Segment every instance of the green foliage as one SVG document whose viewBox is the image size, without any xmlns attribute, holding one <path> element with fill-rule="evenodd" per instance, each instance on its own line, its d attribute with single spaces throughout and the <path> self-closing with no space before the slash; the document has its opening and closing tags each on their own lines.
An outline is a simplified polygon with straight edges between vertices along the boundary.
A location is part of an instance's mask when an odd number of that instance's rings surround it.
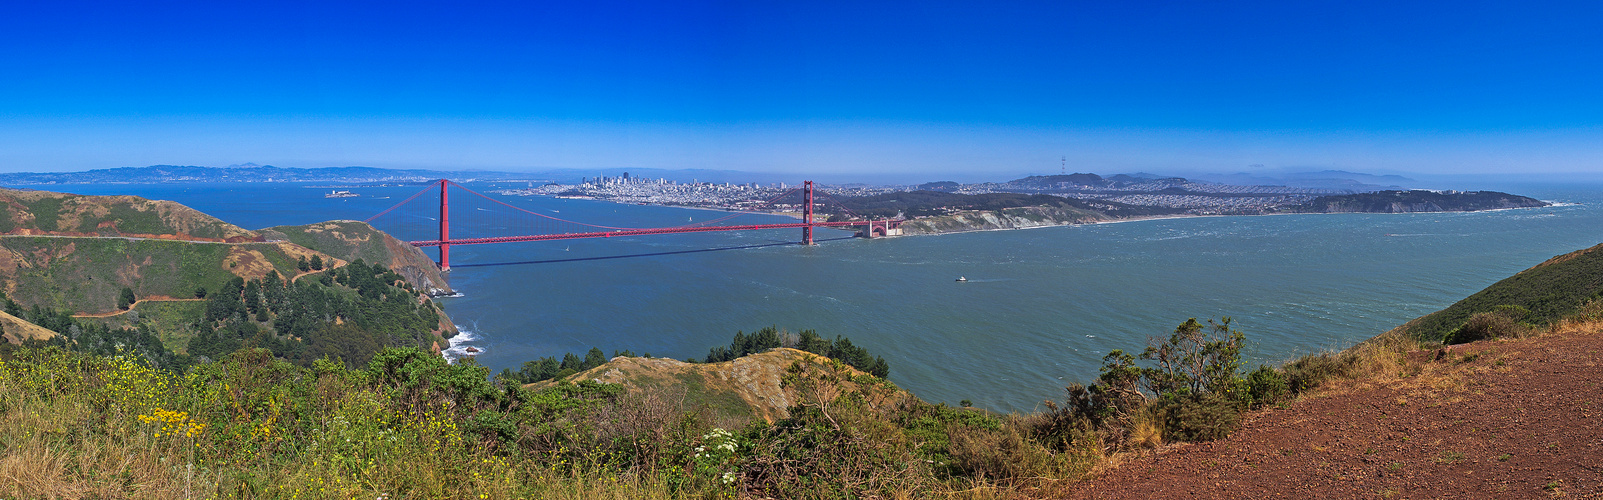
<svg viewBox="0 0 1603 500">
<path fill-rule="evenodd" d="M 532 361 L 525 362 L 517 372 L 509 372 L 505 374 L 509 381 L 524 384 L 564 377 L 602 365 L 608 361 L 602 350 L 594 346 L 582 358 L 572 353 L 566 353 L 560 362 L 555 357 L 542 357 Z M 632 356 L 632 352 L 620 355 Z"/>
<path fill-rule="evenodd" d="M 1533 325 L 1545 325 L 1576 313 L 1585 303 L 1603 296 L 1603 244 L 1591 248 L 1555 257 L 1539 265 L 1502 280 L 1442 310 L 1422 317 L 1404 326 L 1405 331 L 1415 338 L 1427 341 L 1443 341 L 1450 332 L 1462 326 L 1476 313 L 1491 312 L 1501 306 L 1517 306 L 1529 311 L 1529 315 L 1520 320 Z"/>
<path fill-rule="evenodd" d="M 1350 356 L 1323 353 L 1303 357 L 1283 367 L 1288 391 L 1292 394 L 1299 394 L 1321 385 L 1324 381 L 1334 378 L 1346 376 L 1356 368 L 1356 357 Z"/>
<path fill-rule="evenodd" d="M 28 205 L 29 211 L 33 213 L 35 217 L 33 227 L 45 231 L 59 231 L 58 225 L 59 217 L 64 198 L 56 197 L 44 197 Z"/>
<path fill-rule="evenodd" d="M 1489 311 L 1475 313 L 1462 325 L 1449 332 L 1443 339 L 1444 344 L 1459 344 L 1488 339 L 1523 336 L 1531 330 L 1531 326 L 1519 322 L 1530 315 L 1530 310 L 1516 305 L 1500 305 Z"/>
<path fill-rule="evenodd" d="M 1059 450 L 1094 449 L 1118 450 L 1129 440 L 1143 446 L 1147 439 L 1132 435 L 1140 422 L 1156 419 L 1167 439 L 1184 441 L 1211 440 L 1226 436 L 1238 425 L 1239 413 L 1277 397 L 1284 391 L 1284 382 L 1275 370 L 1263 367 L 1244 379 L 1240 373 L 1240 353 L 1245 341 L 1244 334 L 1231 328 L 1232 320 L 1226 317 L 1217 322 L 1208 319 L 1206 326 L 1192 317 L 1179 325 L 1167 339 L 1148 346 L 1138 357 L 1117 349 L 1105 356 L 1097 383 L 1087 386 L 1072 384 L 1066 388 L 1067 398 L 1061 406 L 1048 400 L 1046 411 L 1030 422 L 1028 435 Z M 1152 363 L 1143 366 L 1138 360 Z"/>
<path fill-rule="evenodd" d="M 1165 417 L 1164 435 L 1167 439 L 1179 441 L 1210 441 L 1226 437 L 1239 426 L 1241 409 L 1239 402 L 1216 393 L 1179 395 L 1164 399 L 1159 404 L 1160 411 Z"/>
<path fill-rule="evenodd" d="M 303 226 L 278 226 L 270 229 L 282 233 L 289 241 L 307 248 L 315 249 L 322 253 L 352 261 L 359 259 L 374 263 L 390 262 L 391 258 L 384 244 L 363 244 L 362 242 L 380 242 L 384 235 L 379 231 L 364 223 L 349 221 L 332 221 Z M 310 261 L 303 271 L 310 270 Z"/>
<path fill-rule="evenodd" d="M 1252 408 L 1257 408 L 1274 403 L 1284 398 L 1290 388 L 1285 375 L 1280 371 L 1270 367 L 1261 365 L 1246 378 L 1247 391 L 1250 398 Z"/>
<path fill-rule="evenodd" d="M 137 298 L 132 288 L 124 287 L 119 294 L 118 301 L 118 309 L 123 310 L 128 309 L 130 305 L 136 302 Z"/>
<path fill-rule="evenodd" d="M 1193 317 L 1178 326 L 1167 341 L 1147 347 L 1141 355 L 1141 359 L 1154 361 L 1157 366 L 1140 369 L 1140 375 L 1148 390 L 1160 397 L 1211 394 L 1233 399 L 1239 398 L 1238 387 L 1241 348 L 1244 342 L 1244 334 L 1230 328 L 1231 319 L 1227 316 L 1217 323 L 1210 319 L 1206 328 Z"/>
<path fill-rule="evenodd" d="M 1396 207 L 1406 207 L 1406 211 L 1467 211 L 1525 207 L 1540 207 L 1548 204 L 1532 198 L 1493 191 L 1443 192 L 1424 190 L 1387 190 L 1365 193 L 1322 196 L 1304 204 L 1296 206 L 1290 210 L 1301 212 L 1373 212 L 1386 213 L 1399 211 Z"/>
<path fill-rule="evenodd" d="M 25 304 L 94 312 L 115 310 L 123 287 L 129 288 L 139 296 L 163 295 L 174 297 L 192 296 L 197 288 L 214 289 L 234 276 L 222 263 L 227 259 L 231 247 L 256 251 L 269 256 L 282 253 L 278 246 L 270 244 L 247 244 L 235 245 L 158 240 L 133 240 L 88 238 L 7 237 L 0 245 L 9 250 L 25 255 L 57 255 L 61 257 L 34 261 L 32 266 L 19 266 L 14 274 L 17 285 L 13 298 Z M 139 271 L 131 276 L 125 268 L 134 266 Z"/>
<path fill-rule="evenodd" d="M 708 363 L 730 361 L 746 355 L 780 347 L 790 347 L 838 360 L 877 377 L 884 378 L 888 376 L 889 367 L 882 357 L 874 357 L 864 348 L 853 345 L 850 339 L 840 336 L 832 340 L 821 338 L 814 330 L 802 330 L 796 338 L 771 326 L 761 329 L 750 336 L 738 331 L 728 347 L 721 346 L 712 348 L 703 361 Z"/>
<path fill-rule="evenodd" d="M 113 328 L 101 322 L 74 318 L 69 311 L 47 309 L 36 305 L 27 309 L 8 297 L 0 296 L 6 311 L 14 316 L 59 334 L 43 344 L 78 352 L 102 355 L 124 355 L 138 359 L 151 366 L 174 369 L 180 369 L 192 363 L 188 356 L 176 354 L 163 343 L 155 330 L 148 324 L 141 324 L 133 328 Z"/>
</svg>

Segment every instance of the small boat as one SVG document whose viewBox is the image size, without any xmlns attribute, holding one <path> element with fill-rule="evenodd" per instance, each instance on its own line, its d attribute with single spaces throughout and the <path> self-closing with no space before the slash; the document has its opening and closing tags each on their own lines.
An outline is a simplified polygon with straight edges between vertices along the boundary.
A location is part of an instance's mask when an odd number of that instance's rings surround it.
<svg viewBox="0 0 1603 500">
<path fill-rule="evenodd" d="M 956 279 L 956 282 L 967 282 L 968 280 L 964 277 L 960 276 L 960 277 Z"/>
</svg>

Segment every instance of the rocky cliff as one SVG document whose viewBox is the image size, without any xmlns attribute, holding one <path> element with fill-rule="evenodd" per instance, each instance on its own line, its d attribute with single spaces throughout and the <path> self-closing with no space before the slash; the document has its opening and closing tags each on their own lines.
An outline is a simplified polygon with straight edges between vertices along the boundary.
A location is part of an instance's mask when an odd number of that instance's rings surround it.
<svg viewBox="0 0 1603 500">
<path fill-rule="evenodd" d="M 1094 211 L 1065 207 L 1036 206 L 991 210 L 964 211 L 940 216 L 926 217 L 910 220 L 902 224 L 903 235 L 929 234 L 1002 229 L 1014 229 L 1087 223 L 1110 220 L 1108 216 Z"/>
</svg>

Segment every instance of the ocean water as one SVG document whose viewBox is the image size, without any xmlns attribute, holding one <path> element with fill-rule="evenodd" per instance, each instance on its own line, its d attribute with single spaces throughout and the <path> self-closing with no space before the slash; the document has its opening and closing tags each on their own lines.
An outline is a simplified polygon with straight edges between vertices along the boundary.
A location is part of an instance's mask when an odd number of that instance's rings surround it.
<svg viewBox="0 0 1603 500">
<path fill-rule="evenodd" d="M 1247 356 L 1255 363 L 1277 363 L 1305 353 L 1347 346 L 1442 307 L 1550 256 L 1603 243 L 1603 186 L 1512 186 L 1506 190 L 1562 203 L 1556 207 L 1474 213 L 1295 215 L 1166 219 L 1064 227 L 865 240 L 837 231 L 821 231 L 817 246 L 794 245 L 800 230 L 713 233 L 453 247 L 450 283 L 464 294 L 441 302 L 465 333 L 455 349 L 480 348 L 479 362 L 499 371 L 531 359 L 600 347 L 676 358 L 703 357 L 711 346 L 727 344 L 734 333 L 768 326 L 846 336 L 890 362 L 892 381 L 930 401 L 968 400 L 996 410 L 1029 410 L 1062 395 L 1063 385 L 1094 379 L 1102 356 L 1112 349 L 1138 350 L 1185 320 L 1230 316 L 1249 341 Z M 84 194 L 129 194 L 175 200 L 247 228 L 367 217 L 417 192 L 421 187 L 361 188 L 362 198 L 322 199 L 325 190 L 289 184 L 40 186 Z M 491 196 L 521 208 L 579 221 L 618 225 L 670 225 L 713 217 L 714 212 L 589 201 Z M 453 237 L 498 234 L 507 221 L 482 215 L 505 208 L 453 196 Z M 433 239 L 427 204 L 379 219 L 376 225 L 405 239 Z"/>
</svg>

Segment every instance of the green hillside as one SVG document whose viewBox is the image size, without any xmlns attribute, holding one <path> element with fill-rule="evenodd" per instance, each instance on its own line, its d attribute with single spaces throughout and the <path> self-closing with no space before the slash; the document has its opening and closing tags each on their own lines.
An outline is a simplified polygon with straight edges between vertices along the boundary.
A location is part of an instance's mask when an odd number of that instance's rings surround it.
<svg viewBox="0 0 1603 500">
<path fill-rule="evenodd" d="M 1477 313 L 1491 312 L 1502 306 L 1517 306 L 1529 312 L 1519 320 L 1536 325 L 1548 324 L 1577 312 L 1587 301 L 1599 298 L 1603 290 L 1603 244 L 1589 248 L 1554 257 L 1544 262 L 1498 282 L 1442 310 L 1414 320 L 1400 327 L 1408 335 L 1425 340 L 1442 340 L 1448 333 L 1461 326 Z"/>
<path fill-rule="evenodd" d="M 420 250 L 362 222 L 343 220 L 296 226 L 278 226 L 262 230 L 262 234 L 270 239 L 288 241 L 348 261 L 362 260 L 369 263 L 381 264 L 405 277 L 415 288 L 434 294 L 449 294 L 452 290 L 433 261 Z"/>
<path fill-rule="evenodd" d="M 160 296 L 176 298 L 192 298 L 197 288 L 215 289 L 236 275 L 258 278 L 273 270 L 287 276 L 297 274 L 297 258 L 312 251 L 270 243 L 237 244 L 110 238 L 83 238 L 36 236 L 0 236 L 0 279 L 7 294 L 20 303 L 88 313 L 115 311 L 119 292 L 125 287 L 132 289 L 138 297 Z"/>
<path fill-rule="evenodd" d="M 224 356 L 240 348 L 263 347 L 281 358 L 305 364 L 328 355 L 358 366 L 383 348 L 397 347 L 436 348 L 456 330 L 437 305 L 425 295 L 450 289 L 424 253 L 360 222 L 343 221 L 250 232 L 175 203 L 127 196 L 84 196 L 36 191 L 0 190 L 0 227 L 0 304 L 8 314 L 58 335 L 16 335 L 13 342 L 50 337 L 44 342 L 73 350 L 100 354 L 133 353 L 155 366 L 174 368 Z"/>
</svg>

